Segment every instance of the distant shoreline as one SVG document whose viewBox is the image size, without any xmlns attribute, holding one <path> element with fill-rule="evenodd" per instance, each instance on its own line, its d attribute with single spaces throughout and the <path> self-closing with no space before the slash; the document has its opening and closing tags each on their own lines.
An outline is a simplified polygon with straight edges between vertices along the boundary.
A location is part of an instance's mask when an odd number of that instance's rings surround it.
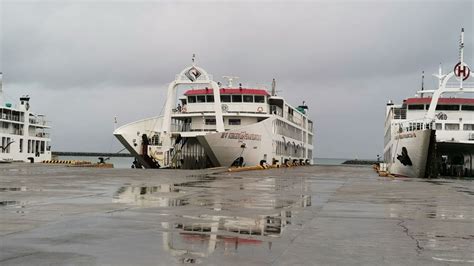
<svg viewBox="0 0 474 266">
<path fill-rule="evenodd" d="M 134 157 L 129 153 L 114 153 L 94 152 L 69 152 L 57 151 L 53 151 L 52 154 L 54 156 L 81 156 L 88 157 L 86 156 L 93 157 Z"/>
</svg>

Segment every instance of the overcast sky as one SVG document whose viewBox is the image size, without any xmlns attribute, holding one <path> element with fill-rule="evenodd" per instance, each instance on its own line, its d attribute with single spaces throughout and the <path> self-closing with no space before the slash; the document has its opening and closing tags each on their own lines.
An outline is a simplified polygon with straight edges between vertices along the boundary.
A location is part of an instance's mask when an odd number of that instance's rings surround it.
<svg viewBox="0 0 474 266">
<path fill-rule="evenodd" d="M 224 74 L 238 76 L 243 84 L 270 86 L 272 78 L 276 78 L 278 92 L 295 106 L 304 100 L 309 106 L 309 113 L 315 123 L 315 152 L 318 157 L 353 158 L 373 158 L 382 153 L 385 104 L 389 99 L 399 102 L 404 98 L 411 96 L 420 88 L 422 70 L 427 72 L 426 87 L 435 87 L 436 81 L 429 75 L 437 71 L 440 61 L 448 72 L 457 61 L 460 27 L 466 27 L 465 61 L 473 66 L 474 6 L 473 1 L 271 1 L 87 1 L 35 1 L 1 0 L 1 49 L 0 68 L 4 75 L 4 90 L 9 101 L 15 101 L 21 94 L 30 94 L 33 111 L 46 114 L 52 125 L 52 145 L 54 151 L 118 151 L 122 146 L 113 138 L 114 116 L 118 117 L 118 125 L 159 114 L 162 108 L 167 84 L 174 79 L 175 75 L 190 63 L 191 55 L 196 53 L 198 63 L 219 81 Z"/>
</svg>

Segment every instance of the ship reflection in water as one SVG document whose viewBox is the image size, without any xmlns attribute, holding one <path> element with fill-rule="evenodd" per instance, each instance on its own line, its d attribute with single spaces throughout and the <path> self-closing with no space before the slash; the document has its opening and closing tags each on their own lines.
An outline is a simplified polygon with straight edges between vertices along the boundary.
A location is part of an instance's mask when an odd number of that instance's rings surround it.
<svg viewBox="0 0 474 266">
<path fill-rule="evenodd" d="M 272 242 L 283 234 L 286 227 L 291 225 L 293 220 L 303 208 L 311 206 L 310 185 L 304 178 L 287 179 L 283 180 L 275 178 L 263 178 L 233 187 L 222 187 L 222 183 L 209 176 L 201 177 L 197 176 L 194 180 L 178 183 L 149 186 L 123 186 L 117 190 L 114 201 L 142 208 L 161 208 L 155 212 L 166 213 L 163 208 L 172 208 L 173 219 L 161 223 L 164 249 L 177 258 L 179 263 L 198 263 L 200 258 L 206 258 L 217 250 L 221 250 L 225 254 L 236 253 L 241 245 L 272 249 Z M 182 211 L 175 212 L 180 208 L 187 208 Z"/>
</svg>

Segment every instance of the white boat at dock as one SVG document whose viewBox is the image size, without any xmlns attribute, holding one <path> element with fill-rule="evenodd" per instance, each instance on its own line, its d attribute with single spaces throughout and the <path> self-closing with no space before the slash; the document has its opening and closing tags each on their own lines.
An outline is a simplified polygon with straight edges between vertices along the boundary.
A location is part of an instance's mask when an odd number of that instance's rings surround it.
<svg viewBox="0 0 474 266">
<path fill-rule="evenodd" d="M 292 106 L 283 98 L 276 95 L 275 82 L 273 80 L 271 93 L 263 88 L 245 87 L 241 84 L 234 86 L 233 82 L 236 77 L 226 77 L 229 83 L 225 86 L 215 81 L 204 69 L 194 64 L 193 58 L 193 64 L 181 71 L 169 85 L 163 115 L 144 119 L 122 126 L 115 130 L 114 134 L 118 139 L 136 159 L 135 167 L 155 168 L 166 167 L 191 169 L 223 166 L 228 167 L 232 165 L 236 166 L 292 162 L 311 164 L 313 155 L 313 123 L 308 116 L 305 103 L 297 107 Z M 177 99 L 178 87 L 186 91 Z"/>
<path fill-rule="evenodd" d="M 438 90 L 424 90 L 423 84 L 421 90 L 417 92 L 415 97 L 405 99 L 402 104 L 396 105 L 389 101 L 386 108 L 384 160 L 387 164 L 388 172 L 394 175 L 423 178 L 423 177 L 452 176 L 463 177 L 474 176 L 473 164 L 474 146 L 474 98 L 466 96 L 474 91 L 474 83 L 468 81 L 474 74 L 463 60 L 464 36 L 464 30 L 462 30 L 460 44 L 459 61 L 449 73 L 443 74 L 440 66 L 439 73 L 435 76 L 439 79 Z"/>
<path fill-rule="evenodd" d="M 30 96 L 23 96 L 19 99 L 19 103 L 16 105 L 4 101 L 2 83 L 3 74 L 0 71 L 0 141 L 0 162 L 11 162 L 15 161 L 28 162 L 39 162 L 45 160 L 51 160 L 50 139 L 49 131 L 50 127 L 47 123 L 44 115 L 32 113 L 30 109 Z"/>
</svg>

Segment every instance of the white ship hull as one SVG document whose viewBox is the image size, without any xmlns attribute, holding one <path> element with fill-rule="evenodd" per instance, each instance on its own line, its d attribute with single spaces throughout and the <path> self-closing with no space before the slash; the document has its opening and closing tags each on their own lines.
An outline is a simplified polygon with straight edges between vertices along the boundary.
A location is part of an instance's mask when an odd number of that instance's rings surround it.
<svg viewBox="0 0 474 266">
<path fill-rule="evenodd" d="M 274 133 L 274 123 L 277 117 L 271 117 L 260 122 L 223 132 L 219 132 L 203 134 L 197 134 L 181 133 L 182 137 L 189 139 L 186 143 L 187 149 L 182 149 L 179 159 L 186 160 L 186 168 L 202 168 L 208 166 L 219 167 L 217 166 L 230 167 L 240 156 L 243 160 L 243 164 L 248 166 L 261 164 L 262 160 L 270 164 L 276 160 L 281 163 L 297 161 L 311 164 L 314 161 L 305 149 L 313 146 L 306 147 L 302 145 L 296 147 L 292 145 L 288 146 L 285 151 L 278 152 L 274 144 L 276 140 L 284 140 L 285 137 Z M 144 144 L 141 135 L 146 134 L 148 136 L 161 133 L 162 117 L 155 117 L 138 121 L 121 127 L 113 133 L 129 152 L 136 157 L 139 162 L 147 168 L 152 166 L 147 165 L 146 156 L 150 157 L 162 167 L 167 167 L 171 162 L 172 154 L 161 153 L 161 147 L 152 143 L 144 149 Z M 287 138 L 285 139 L 294 142 L 292 139 Z M 204 163 L 203 160 L 209 160 Z"/>
<path fill-rule="evenodd" d="M 215 158 L 220 166 L 230 166 L 237 158 L 242 157 L 245 165 L 257 165 L 263 160 L 271 165 L 273 158 L 283 163 L 285 159 L 291 160 L 305 160 L 308 158 L 301 156 L 292 158 L 291 156 L 283 157 L 275 153 L 272 144 L 274 139 L 281 139 L 282 137 L 274 134 L 272 127 L 276 118 L 272 117 L 258 123 L 225 132 L 209 134 L 197 138 L 203 140 L 205 147 L 207 146 L 210 152 Z"/>
<path fill-rule="evenodd" d="M 388 170 L 392 175 L 399 176 L 403 176 L 417 178 L 423 178 L 425 175 L 426 166 L 428 157 L 431 135 L 433 130 L 426 129 L 424 130 L 418 130 L 396 134 L 391 146 L 391 160 L 387 164 Z"/>
</svg>

